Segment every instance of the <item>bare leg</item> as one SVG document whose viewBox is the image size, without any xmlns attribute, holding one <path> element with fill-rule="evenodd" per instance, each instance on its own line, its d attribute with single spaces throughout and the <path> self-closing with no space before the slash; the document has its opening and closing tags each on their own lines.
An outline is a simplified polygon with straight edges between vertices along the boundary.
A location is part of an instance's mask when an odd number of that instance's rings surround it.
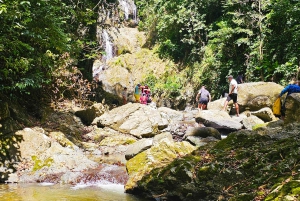
<svg viewBox="0 0 300 201">
<path fill-rule="evenodd" d="M 228 101 L 226 100 L 224 104 L 223 112 L 224 110 L 225 112 L 228 104 Z"/>
<path fill-rule="evenodd" d="M 238 117 L 239 115 L 239 107 L 238 103 L 235 103 L 236 113 Z"/>
</svg>

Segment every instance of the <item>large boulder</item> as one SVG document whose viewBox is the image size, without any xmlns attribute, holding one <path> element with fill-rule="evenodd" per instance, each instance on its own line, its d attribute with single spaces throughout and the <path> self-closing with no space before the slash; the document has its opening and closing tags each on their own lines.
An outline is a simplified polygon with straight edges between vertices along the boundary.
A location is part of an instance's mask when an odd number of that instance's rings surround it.
<svg viewBox="0 0 300 201">
<path fill-rule="evenodd" d="M 133 144 L 132 144 L 128 147 L 126 152 L 125 155 L 126 160 L 128 160 L 132 158 L 138 154 L 150 148 L 151 147 L 153 143 L 153 139 L 142 139 L 138 141 Z"/>
<path fill-rule="evenodd" d="M 288 96 L 286 102 L 286 115 L 284 121 L 285 124 L 288 123 L 300 122 L 300 93 L 295 93 Z"/>
<path fill-rule="evenodd" d="M 56 182 L 69 183 L 76 182 L 76 176 L 69 177 L 70 173 L 78 172 L 91 168 L 96 168 L 98 164 L 88 159 L 80 149 L 69 141 L 61 139 L 63 138 L 62 133 L 52 133 L 49 138 L 44 132 L 43 129 L 34 129 L 26 128 L 17 132 L 16 136 L 22 140 L 15 142 L 18 149 L 14 152 L 8 153 L 12 156 L 17 155 L 19 163 L 18 166 L 18 176 L 14 182 L 34 182 L 51 181 L 51 178 L 55 178 Z M 51 136 L 59 136 L 60 143 L 51 137 Z M 61 142 L 67 142 L 62 147 Z"/>
<path fill-rule="evenodd" d="M 86 109 L 77 111 L 75 113 L 76 117 L 77 116 L 81 119 L 84 124 L 89 125 L 92 123 L 95 118 L 102 115 L 106 110 L 106 108 L 100 103 L 98 103 Z"/>
<path fill-rule="evenodd" d="M 266 122 L 274 121 L 277 120 L 277 119 L 270 108 L 268 107 L 264 107 L 266 108 L 263 108 L 257 111 L 253 112 L 250 113 L 255 116 L 256 116 Z"/>
<path fill-rule="evenodd" d="M 189 143 L 184 141 L 182 142 L 169 142 L 163 141 L 158 144 L 153 146 L 149 149 L 137 155 L 133 158 L 128 161 L 126 165 L 127 171 L 129 175 L 129 179 L 125 186 L 125 191 L 131 193 L 135 191 L 138 186 L 138 182 L 141 180 L 153 170 L 157 168 L 165 167 L 173 161 L 174 159 L 185 156 L 185 155 L 191 153 L 196 148 Z"/>
<path fill-rule="evenodd" d="M 219 130 L 229 131 L 229 132 L 238 130 L 242 129 L 242 124 L 237 121 L 233 120 L 227 112 L 216 110 L 203 110 L 205 111 L 201 111 L 196 117 L 196 121 L 202 123 L 206 126 L 215 128 Z"/>
<path fill-rule="evenodd" d="M 279 94 L 282 90 L 284 87 L 275 83 L 271 82 L 252 82 L 254 83 L 249 83 L 239 84 L 238 87 L 238 103 L 240 107 L 241 112 L 242 111 L 246 108 L 247 108 L 251 111 L 255 111 L 261 109 L 265 107 L 272 107 Z"/>
<path fill-rule="evenodd" d="M 162 115 L 158 110 L 138 103 L 128 103 L 128 104 L 114 109 L 104 114 L 100 117 L 95 119 L 92 124 L 95 124 L 101 127 L 109 127 L 115 130 L 119 131 L 123 133 L 127 133 L 140 138 L 145 137 L 153 136 L 159 133 L 160 131 L 168 126 L 169 122 L 166 116 Z"/>
<path fill-rule="evenodd" d="M 266 107 L 270 107 L 271 108 L 277 98 L 279 94 L 283 88 L 283 86 L 277 84 L 272 82 L 254 82 L 252 83 L 247 83 L 239 84 L 238 87 L 238 103 L 240 107 L 240 112 L 242 112 L 246 110 L 255 111 Z M 222 98 L 209 103 L 208 105 L 208 109 L 211 110 L 221 110 L 223 107 L 226 100 L 226 98 Z M 231 106 L 233 101 L 229 101 L 229 109 L 234 110 Z"/>
</svg>

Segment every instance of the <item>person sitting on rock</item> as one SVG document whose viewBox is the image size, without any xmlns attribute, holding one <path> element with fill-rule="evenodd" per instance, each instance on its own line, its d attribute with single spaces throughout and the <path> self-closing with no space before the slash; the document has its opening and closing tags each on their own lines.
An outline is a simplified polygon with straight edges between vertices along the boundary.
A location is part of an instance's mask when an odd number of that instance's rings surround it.
<svg viewBox="0 0 300 201">
<path fill-rule="evenodd" d="M 141 104 L 145 104 L 146 106 L 147 102 L 147 98 L 148 99 L 145 93 L 144 92 L 140 98 L 140 102 Z"/>
<path fill-rule="evenodd" d="M 122 92 L 123 105 L 127 104 L 127 98 L 128 94 L 127 91 L 127 87 L 124 87 L 123 91 Z"/>
<path fill-rule="evenodd" d="M 300 93 L 300 91 L 299 80 L 297 81 L 293 82 L 295 83 L 290 84 L 282 90 L 278 97 L 280 98 L 281 97 L 286 93 L 287 93 L 287 95 L 282 106 L 281 110 L 281 114 L 283 121 L 285 117 L 286 106 L 285 108 L 285 106 L 287 97 L 292 94 L 295 93 Z"/>
<path fill-rule="evenodd" d="M 243 77 L 243 73 L 241 72 L 239 72 L 237 77 L 236 80 L 238 84 L 240 84 L 244 83 Z"/>
<path fill-rule="evenodd" d="M 149 85 L 145 85 L 144 88 L 143 92 L 146 94 L 147 98 L 147 103 L 151 103 L 151 91 L 149 87 L 147 86 Z"/>
<path fill-rule="evenodd" d="M 196 101 L 198 102 L 198 107 L 199 113 L 201 110 L 205 110 L 207 109 L 207 105 L 211 100 L 211 96 L 208 90 L 206 90 L 205 86 L 202 86 L 202 87 L 199 91 L 196 97 Z"/>
</svg>

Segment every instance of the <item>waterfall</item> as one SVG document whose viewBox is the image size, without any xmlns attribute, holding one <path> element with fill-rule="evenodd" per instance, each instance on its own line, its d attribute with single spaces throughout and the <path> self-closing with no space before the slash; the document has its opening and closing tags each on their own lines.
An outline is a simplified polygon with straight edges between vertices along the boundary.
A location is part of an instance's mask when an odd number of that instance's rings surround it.
<svg viewBox="0 0 300 201">
<path fill-rule="evenodd" d="M 106 30 L 103 30 L 102 36 L 103 38 L 105 49 L 106 56 L 105 54 L 104 59 L 104 61 L 106 61 L 112 58 L 113 58 L 114 54 L 113 56 L 113 44 L 110 39 L 110 37 L 107 32 Z"/>
<path fill-rule="evenodd" d="M 129 5 L 126 0 L 119 0 L 119 2 L 124 12 L 125 18 L 125 20 L 128 20 L 129 18 Z"/>
<path fill-rule="evenodd" d="M 137 22 L 137 8 L 133 0 L 119 0 L 119 2 L 120 6 L 124 13 L 125 20 L 128 20 L 130 15 L 132 15 L 132 19 L 136 22 Z"/>
<path fill-rule="evenodd" d="M 137 22 L 137 8 L 135 4 L 133 4 L 133 19 L 135 22 L 136 24 Z"/>
</svg>

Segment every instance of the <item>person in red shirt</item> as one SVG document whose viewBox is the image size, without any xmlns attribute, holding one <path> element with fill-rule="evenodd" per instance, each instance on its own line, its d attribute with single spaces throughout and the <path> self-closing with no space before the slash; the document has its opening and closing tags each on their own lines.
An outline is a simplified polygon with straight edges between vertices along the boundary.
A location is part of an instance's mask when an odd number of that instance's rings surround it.
<svg viewBox="0 0 300 201">
<path fill-rule="evenodd" d="M 147 104 L 147 99 L 148 99 L 146 94 L 144 92 L 140 98 L 140 103 L 143 104 Z"/>
</svg>

